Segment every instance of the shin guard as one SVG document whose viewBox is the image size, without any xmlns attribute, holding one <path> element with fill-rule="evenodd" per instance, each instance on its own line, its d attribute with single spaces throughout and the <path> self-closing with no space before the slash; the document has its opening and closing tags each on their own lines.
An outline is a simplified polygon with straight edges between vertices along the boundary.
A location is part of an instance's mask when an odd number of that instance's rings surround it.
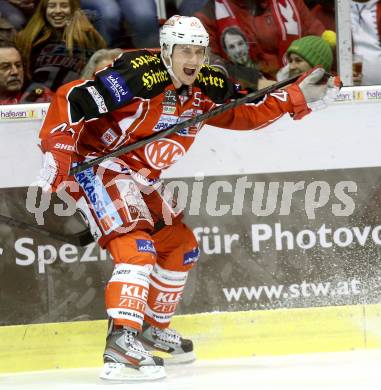
<svg viewBox="0 0 381 390">
<path fill-rule="evenodd" d="M 168 326 L 179 302 L 181 299 L 187 278 L 189 272 L 182 272 L 166 270 L 157 264 L 156 263 L 150 277 L 150 283 L 149 294 L 147 303 L 145 320 L 152 325 L 162 328 L 164 328 Z"/>
<path fill-rule="evenodd" d="M 115 325 L 120 325 L 129 327 L 140 331 L 142 326 L 148 297 L 149 285 L 149 276 L 152 269 L 152 265 L 146 265 L 144 266 L 121 263 L 116 264 L 111 278 L 106 288 L 105 296 L 106 300 L 106 307 L 108 316 L 112 318 Z"/>
</svg>

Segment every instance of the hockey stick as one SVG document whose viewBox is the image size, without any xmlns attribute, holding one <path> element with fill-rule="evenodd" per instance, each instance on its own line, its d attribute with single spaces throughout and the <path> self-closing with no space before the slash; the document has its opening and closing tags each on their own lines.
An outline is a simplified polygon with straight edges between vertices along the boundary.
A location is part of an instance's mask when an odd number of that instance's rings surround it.
<svg viewBox="0 0 381 390">
<path fill-rule="evenodd" d="M 149 143 L 160 139 L 181 130 L 216 116 L 226 111 L 260 98 L 281 88 L 297 80 L 301 75 L 296 75 L 283 81 L 279 82 L 257 91 L 250 93 L 243 97 L 222 105 L 210 111 L 171 126 L 164 130 L 157 133 L 141 139 L 124 147 L 122 147 L 104 156 L 101 156 L 90 161 L 74 167 L 70 171 L 70 175 L 74 175 L 96 165 L 98 165 L 108 159 L 128 153 Z"/>
<path fill-rule="evenodd" d="M 52 232 L 43 227 L 43 226 L 31 224 L 17 220 L 6 216 L 0 215 L 0 222 L 12 227 L 19 228 L 35 232 L 46 237 L 50 238 L 71 244 L 75 246 L 85 246 L 93 242 L 95 240 L 91 234 L 89 229 L 86 229 L 80 232 L 73 234 L 66 235 Z"/>
</svg>

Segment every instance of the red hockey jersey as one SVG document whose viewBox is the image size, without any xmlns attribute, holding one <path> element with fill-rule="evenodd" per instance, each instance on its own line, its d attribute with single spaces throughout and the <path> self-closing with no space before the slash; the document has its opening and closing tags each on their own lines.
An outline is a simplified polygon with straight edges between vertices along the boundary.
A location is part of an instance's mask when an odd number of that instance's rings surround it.
<svg viewBox="0 0 381 390">
<path fill-rule="evenodd" d="M 205 65 L 201 70 L 193 86 L 176 90 L 166 69 L 159 55 L 146 50 L 132 52 L 126 52 L 110 67 L 97 73 L 94 80 L 84 81 L 79 80 L 65 85 L 58 90 L 45 118 L 40 134 L 43 152 L 48 150 L 46 145 L 72 155 L 72 162 L 85 160 L 107 154 L 119 148 L 160 131 L 170 126 L 213 109 L 217 105 L 226 102 L 235 97 L 234 86 L 218 69 Z M 243 105 L 208 120 L 208 124 L 225 129 L 244 130 L 260 129 L 288 112 L 297 119 L 310 111 L 298 86 L 294 85 L 285 90 L 278 91 L 255 102 Z M 172 135 L 150 143 L 125 155 L 121 156 L 122 164 L 115 164 L 113 170 L 125 164 L 135 172 L 143 168 L 149 169 L 149 179 L 158 179 L 162 170 L 168 168 L 185 154 L 192 144 L 202 125 L 201 123 L 193 127 L 185 128 Z M 68 140 L 67 145 L 61 141 L 64 137 Z M 60 142 L 53 142 L 56 135 Z"/>
</svg>

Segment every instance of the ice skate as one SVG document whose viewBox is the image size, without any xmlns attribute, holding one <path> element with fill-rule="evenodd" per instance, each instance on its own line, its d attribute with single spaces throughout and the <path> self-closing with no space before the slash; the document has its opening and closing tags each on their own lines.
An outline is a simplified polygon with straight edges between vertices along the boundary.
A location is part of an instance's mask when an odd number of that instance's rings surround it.
<svg viewBox="0 0 381 390">
<path fill-rule="evenodd" d="M 188 363 L 193 362 L 196 358 L 193 349 L 193 343 L 191 340 L 182 338 L 176 331 L 168 328 L 163 329 L 156 327 L 144 322 L 142 331 L 138 338 L 147 349 L 151 351 L 160 351 L 169 354 L 164 357 L 165 365 Z"/>
<path fill-rule="evenodd" d="M 142 344 L 136 339 L 137 333 L 138 332 L 131 330 L 122 328 L 120 329 L 113 329 L 107 337 L 105 351 L 103 356 L 104 360 L 104 365 L 99 378 L 107 380 L 132 382 L 141 381 L 151 381 L 161 379 L 166 376 L 162 358 L 154 356 L 144 348 Z"/>
</svg>

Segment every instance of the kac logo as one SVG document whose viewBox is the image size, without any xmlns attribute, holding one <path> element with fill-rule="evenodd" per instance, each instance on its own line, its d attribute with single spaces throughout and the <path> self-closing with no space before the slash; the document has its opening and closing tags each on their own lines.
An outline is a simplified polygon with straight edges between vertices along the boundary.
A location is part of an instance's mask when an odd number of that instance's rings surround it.
<svg viewBox="0 0 381 390">
<path fill-rule="evenodd" d="M 179 143 L 173 140 L 169 139 L 160 139 L 160 140 L 150 143 L 145 147 L 145 155 L 150 165 L 155 169 L 159 170 L 167 168 L 173 164 L 179 159 L 185 155 L 186 151 L 184 147 Z"/>
</svg>

